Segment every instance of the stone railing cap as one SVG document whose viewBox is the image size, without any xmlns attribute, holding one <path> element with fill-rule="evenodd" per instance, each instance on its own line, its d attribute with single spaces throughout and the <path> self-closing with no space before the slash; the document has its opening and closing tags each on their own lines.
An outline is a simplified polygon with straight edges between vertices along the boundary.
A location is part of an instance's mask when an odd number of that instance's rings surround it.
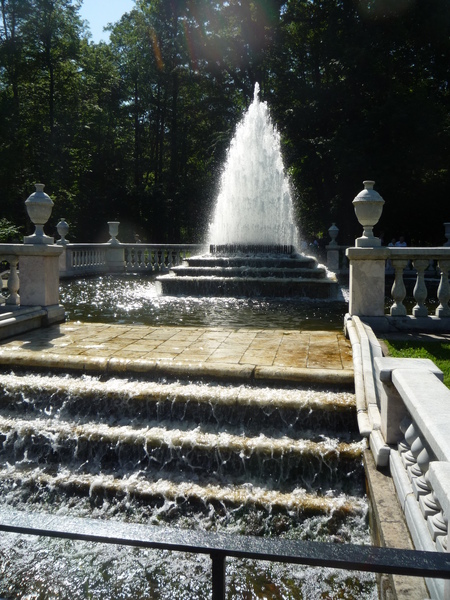
<svg viewBox="0 0 450 600">
<path fill-rule="evenodd" d="M 13 256 L 48 256 L 59 255 L 63 252 L 63 248 L 55 244 L 48 245 L 42 244 L 0 244 L 0 256 L 5 257 L 6 255 Z"/>
<path fill-rule="evenodd" d="M 378 357 L 374 358 L 375 370 L 378 377 L 383 383 L 392 383 L 392 372 L 397 369 L 410 369 L 415 371 L 419 369 L 423 369 L 432 372 L 441 381 L 443 381 L 443 372 L 435 365 L 433 361 L 429 359 L 411 358 Z"/>
<path fill-rule="evenodd" d="M 387 260 L 389 255 L 389 251 L 387 247 L 377 246 L 379 247 L 348 247 L 346 251 L 346 255 L 349 259 L 354 260 Z"/>
</svg>

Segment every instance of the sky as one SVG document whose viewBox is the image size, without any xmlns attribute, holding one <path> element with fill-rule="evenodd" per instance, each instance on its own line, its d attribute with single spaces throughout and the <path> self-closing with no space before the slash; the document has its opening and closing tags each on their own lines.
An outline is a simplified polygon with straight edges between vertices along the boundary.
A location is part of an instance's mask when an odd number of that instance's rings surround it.
<svg viewBox="0 0 450 600">
<path fill-rule="evenodd" d="M 89 26 L 92 36 L 91 40 L 97 43 L 101 41 L 109 42 L 109 32 L 103 32 L 103 28 L 109 23 L 117 22 L 125 12 L 129 12 L 134 6 L 134 0 L 100 0 L 84 0 L 80 10 L 80 14 L 81 18 L 89 22 Z"/>
</svg>

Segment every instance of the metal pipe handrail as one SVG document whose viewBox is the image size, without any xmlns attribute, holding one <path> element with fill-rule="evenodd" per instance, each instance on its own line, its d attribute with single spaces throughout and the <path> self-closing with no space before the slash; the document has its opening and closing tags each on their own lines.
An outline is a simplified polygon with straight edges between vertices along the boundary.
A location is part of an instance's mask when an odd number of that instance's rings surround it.
<svg viewBox="0 0 450 600">
<path fill-rule="evenodd" d="M 106 521 L 90 518 L 68 517 L 45 514 L 28 513 L 7 507 L 0 507 L 0 530 L 7 532 L 101 543 L 195 553 L 208 554 L 212 560 L 212 600 L 225 600 L 226 557 L 246 558 L 368 572 L 446 579 L 450 579 L 450 553 L 421 551 L 350 544 L 340 544 L 231 535 L 156 527 L 147 525 Z"/>
</svg>

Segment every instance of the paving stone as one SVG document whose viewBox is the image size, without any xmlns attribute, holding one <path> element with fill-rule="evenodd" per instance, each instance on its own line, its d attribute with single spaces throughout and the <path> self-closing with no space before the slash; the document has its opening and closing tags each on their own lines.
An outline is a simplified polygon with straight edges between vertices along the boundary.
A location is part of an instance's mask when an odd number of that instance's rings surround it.
<svg viewBox="0 0 450 600">
<path fill-rule="evenodd" d="M 350 381 L 348 373 L 352 372 L 351 345 L 340 332 L 252 329 L 177 327 L 69 322 L 46 329 L 29 332 L 13 340 L 1 340 L 0 345 L 0 365 L 42 366 L 91 370 L 108 370 L 146 372 L 160 369 L 186 375 L 207 376 L 220 375 L 231 378 L 250 378 L 255 376 L 254 368 L 269 369 L 263 372 L 265 379 L 271 373 L 277 380 L 285 378 L 290 381 L 304 381 L 309 370 L 313 380 L 328 372 L 328 379 L 334 376 L 331 372 L 341 371 L 345 380 Z"/>
</svg>

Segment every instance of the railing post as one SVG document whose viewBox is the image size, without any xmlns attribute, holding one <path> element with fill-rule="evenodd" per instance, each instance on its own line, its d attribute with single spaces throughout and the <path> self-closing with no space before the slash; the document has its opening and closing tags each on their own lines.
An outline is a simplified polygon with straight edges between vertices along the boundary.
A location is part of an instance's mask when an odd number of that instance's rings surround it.
<svg viewBox="0 0 450 600">
<path fill-rule="evenodd" d="M 106 259 L 108 270 L 110 272 L 123 272 L 126 270 L 125 261 L 125 250 L 117 238 L 120 222 L 116 221 L 108 222 L 109 232 L 111 237 L 107 244 Z"/>
<path fill-rule="evenodd" d="M 373 317 L 385 316 L 385 262 L 388 255 L 388 250 L 382 247 L 374 248 L 355 248 L 347 248 L 346 254 L 350 263 L 350 274 L 349 281 L 350 285 L 349 304 L 349 311 L 350 315 Z"/>
<path fill-rule="evenodd" d="M 226 557 L 225 554 L 218 552 L 212 552 L 210 556 L 212 561 L 212 600 L 225 600 L 225 578 L 226 573 L 225 564 Z"/>
</svg>

